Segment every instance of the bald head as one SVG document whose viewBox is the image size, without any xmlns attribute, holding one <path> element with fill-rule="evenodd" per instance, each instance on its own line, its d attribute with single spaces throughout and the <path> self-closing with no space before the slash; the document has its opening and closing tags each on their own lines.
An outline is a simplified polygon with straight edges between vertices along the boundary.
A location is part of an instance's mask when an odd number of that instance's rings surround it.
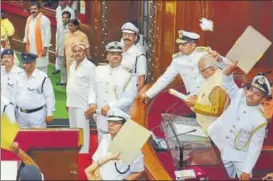
<svg viewBox="0 0 273 181">
<path fill-rule="evenodd" d="M 205 79 L 209 78 L 210 76 L 214 74 L 214 72 L 218 69 L 217 64 L 217 62 L 215 58 L 209 54 L 202 56 L 200 60 L 198 65 L 199 71 Z"/>
</svg>

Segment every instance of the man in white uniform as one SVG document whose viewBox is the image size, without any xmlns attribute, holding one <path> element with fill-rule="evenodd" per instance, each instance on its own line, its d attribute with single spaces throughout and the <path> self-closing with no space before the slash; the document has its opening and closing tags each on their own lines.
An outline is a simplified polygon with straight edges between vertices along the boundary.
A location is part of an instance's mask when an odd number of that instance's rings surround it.
<svg viewBox="0 0 273 181">
<path fill-rule="evenodd" d="M 224 70 L 223 79 L 223 86 L 229 96 L 231 101 L 229 106 L 225 111 L 208 129 L 209 135 L 221 152 L 221 157 L 228 173 L 231 178 L 235 178 L 237 176 L 242 180 L 250 180 L 252 174 L 252 170 L 261 152 L 266 130 L 267 122 L 266 117 L 262 109 L 261 103 L 271 94 L 270 86 L 268 80 L 263 76 L 256 76 L 253 80 L 250 89 L 246 91 L 238 88 L 233 79 L 232 74 L 236 68 L 236 64 L 232 64 L 228 68 Z"/>
<path fill-rule="evenodd" d="M 61 73 L 61 67 L 59 65 L 59 57 L 58 50 L 57 45 L 58 47 L 58 42 L 62 42 L 60 43 L 64 44 L 64 38 L 60 38 L 62 39 L 60 41 L 59 38 L 61 34 L 58 32 L 62 32 L 63 26 L 64 26 L 63 21 L 62 13 L 66 11 L 68 11 L 70 14 L 69 20 L 71 19 L 75 19 L 75 14 L 74 10 L 70 7 L 68 5 L 69 2 L 65 0 L 59 0 L 59 5 L 56 9 L 56 20 L 57 24 L 56 33 L 56 54 L 55 69 L 56 70 L 52 73 L 55 74 Z"/>
<path fill-rule="evenodd" d="M 49 47 L 51 46 L 50 42 L 51 38 L 51 29 L 50 20 L 41 12 L 40 11 L 40 3 L 35 1 L 31 3 L 30 8 L 31 16 L 28 17 L 25 29 L 25 36 L 23 41 L 26 43 L 26 52 L 38 55 L 38 57 L 36 61 L 36 67 L 47 74 L 49 59 L 48 54 L 49 56 Z"/>
<path fill-rule="evenodd" d="M 96 90 L 95 83 L 96 74 L 95 65 L 86 58 L 85 50 L 86 48 L 84 44 L 80 42 L 76 42 L 71 46 L 72 50 L 74 59 L 70 67 L 68 79 L 66 93 L 67 91 L 67 104 L 69 115 L 69 123 L 71 128 L 82 128 L 84 135 L 84 144 L 79 153 L 89 153 L 90 127 L 89 123 L 89 119 L 86 118 L 84 114 L 85 110 L 89 107 L 95 107 L 96 101 L 95 88 Z"/>
<path fill-rule="evenodd" d="M 139 31 L 137 27 L 131 23 L 127 22 L 121 27 L 122 33 L 122 38 L 124 43 L 123 52 L 122 66 L 129 70 L 130 71 L 137 77 L 138 83 L 138 90 L 139 92 L 144 85 L 145 85 L 145 81 L 147 74 L 147 60 L 145 54 L 144 54 L 139 50 L 135 44 L 137 40 L 137 36 Z"/>
<path fill-rule="evenodd" d="M 197 43 L 200 37 L 198 34 L 181 30 L 178 30 L 179 37 L 176 41 L 178 44 L 180 52 L 173 55 L 173 59 L 171 63 L 165 72 L 159 78 L 148 91 L 140 95 L 141 101 L 147 102 L 156 95 L 163 89 L 179 74 L 184 83 L 186 90 L 186 94 L 191 95 L 197 95 L 199 91 L 200 86 L 204 79 L 200 73 L 199 74 L 198 65 L 199 59 L 204 55 L 208 53 L 209 49 L 204 47 L 197 47 Z"/>
<path fill-rule="evenodd" d="M 16 82 L 14 86 L 14 89 L 12 97 L 14 97 L 15 103 L 17 107 L 16 111 L 17 116 L 17 120 L 21 128 L 46 128 L 46 124 L 52 121 L 53 117 L 53 113 L 55 110 L 55 99 L 52 84 L 48 76 L 43 72 L 35 68 L 35 60 L 38 58 L 37 55 L 29 53 L 22 53 L 21 55 L 23 64 L 24 72 L 20 73 Z"/>
<path fill-rule="evenodd" d="M 5 49 L 1 54 L 2 63 L 1 70 L 1 86 L 2 90 L 1 91 L 1 95 L 5 96 L 7 98 L 12 101 L 11 98 L 11 94 L 12 90 L 9 89 L 9 87 L 13 87 L 17 78 L 18 74 L 23 72 L 23 69 L 22 69 L 14 64 L 14 51 L 11 49 Z"/>
<path fill-rule="evenodd" d="M 108 150 L 111 143 L 114 138 L 122 127 L 125 122 L 129 119 L 129 116 L 123 112 L 119 110 L 113 110 L 111 115 L 107 117 L 109 134 L 104 135 L 96 151 L 92 157 L 94 163 L 85 170 L 88 180 L 139 180 L 143 174 L 144 168 L 144 156 L 141 151 L 138 156 L 134 159 L 132 163 L 129 165 L 125 163 L 119 159 L 119 154 L 110 154 Z"/>
<path fill-rule="evenodd" d="M 2 94 L 1 96 L 1 115 L 5 115 L 8 119 L 10 122 L 15 123 L 16 121 L 15 115 L 15 111 L 14 104 L 5 97 Z"/>
<path fill-rule="evenodd" d="M 109 65 L 99 66 L 96 69 L 96 74 L 97 96 L 96 107 L 90 106 L 86 112 L 86 116 L 90 116 L 96 111 L 97 115 L 96 117 L 96 121 L 99 137 L 98 136 L 99 142 L 103 134 L 108 134 L 108 125 L 106 121 L 109 109 L 118 108 L 127 113 L 128 113 L 132 103 L 137 93 L 136 80 L 133 75 L 121 66 L 122 56 L 122 47 L 120 43 L 116 41 L 110 43 L 106 46 L 107 56 L 107 60 L 109 61 Z M 93 97 L 92 93 L 89 99 Z"/>
</svg>

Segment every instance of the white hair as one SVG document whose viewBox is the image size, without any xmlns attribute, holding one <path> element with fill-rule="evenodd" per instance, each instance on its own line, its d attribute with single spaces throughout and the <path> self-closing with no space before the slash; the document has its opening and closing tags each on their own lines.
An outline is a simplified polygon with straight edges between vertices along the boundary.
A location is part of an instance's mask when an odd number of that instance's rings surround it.
<svg viewBox="0 0 273 181">
<path fill-rule="evenodd" d="M 204 69 L 208 68 L 209 67 L 210 67 L 215 70 L 216 69 L 218 68 L 216 59 L 211 55 L 209 54 L 205 54 L 207 55 L 204 55 L 200 58 L 199 65 L 202 63 L 204 64 Z"/>
</svg>

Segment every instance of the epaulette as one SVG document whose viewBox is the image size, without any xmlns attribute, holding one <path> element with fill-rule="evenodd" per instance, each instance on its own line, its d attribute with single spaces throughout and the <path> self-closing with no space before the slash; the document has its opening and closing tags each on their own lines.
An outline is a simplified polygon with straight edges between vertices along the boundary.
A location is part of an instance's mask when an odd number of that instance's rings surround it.
<svg viewBox="0 0 273 181">
<path fill-rule="evenodd" d="M 266 120 L 268 122 L 272 121 L 271 120 L 267 115 L 265 111 L 264 110 L 260 108 L 259 110 L 262 115 Z"/>
<path fill-rule="evenodd" d="M 198 46 L 200 47 L 196 47 L 196 51 L 199 52 L 208 52 L 212 49 L 209 47 L 208 47 Z"/>
<path fill-rule="evenodd" d="M 126 70 L 128 73 L 132 74 L 133 71 L 131 71 L 133 70 L 125 66 L 122 66 L 122 69 Z"/>
<path fill-rule="evenodd" d="M 178 57 L 182 55 L 182 53 L 180 52 L 178 52 L 172 55 L 172 57 L 173 59 Z"/>
</svg>

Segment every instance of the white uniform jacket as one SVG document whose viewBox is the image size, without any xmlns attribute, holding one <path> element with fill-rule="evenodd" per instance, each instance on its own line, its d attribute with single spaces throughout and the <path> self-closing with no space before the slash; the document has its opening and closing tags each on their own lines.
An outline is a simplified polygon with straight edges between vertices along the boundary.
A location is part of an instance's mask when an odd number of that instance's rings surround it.
<svg viewBox="0 0 273 181">
<path fill-rule="evenodd" d="M 198 67 L 198 63 L 201 57 L 207 53 L 206 51 L 198 51 L 195 48 L 194 52 L 189 55 L 183 55 L 173 58 L 172 62 L 164 73 L 164 74 L 160 76 L 158 80 L 155 83 L 146 93 L 147 96 L 151 98 L 155 96 L 157 94 L 163 89 L 179 74 L 184 83 L 187 92 L 191 95 L 197 95 L 199 91 L 200 87 L 201 84 L 204 79 L 200 73 L 199 72 Z"/>
<path fill-rule="evenodd" d="M 117 108 L 127 113 L 128 112 L 135 97 L 137 93 L 136 80 L 132 74 L 126 70 L 121 66 L 115 68 L 111 68 L 108 64 L 104 66 L 98 66 L 96 69 L 96 84 L 97 88 L 96 92 L 97 96 L 97 107 L 100 111 L 103 106 L 109 105 L 110 109 Z M 108 125 L 105 117 L 99 114 L 97 116 L 97 125 L 98 129 L 105 131 L 109 130 L 108 129 Z M 89 99 L 91 99 L 93 95 L 89 95 Z"/>
<path fill-rule="evenodd" d="M 223 75 L 223 85 L 225 89 L 231 100 L 230 104 L 223 114 L 208 128 L 208 133 L 211 138 L 221 151 L 221 156 L 224 161 L 243 162 L 243 167 L 242 172 L 250 174 L 260 154 L 262 147 L 265 135 L 265 126 L 263 126 L 254 133 L 252 137 L 250 137 L 251 132 L 260 125 L 266 122 L 266 118 L 262 114 L 260 105 L 254 106 L 248 106 L 246 103 L 246 98 L 245 93 L 243 89 L 239 89 L 235 83 L 232 75 L 227 77 L 228 76 Z M 249 137 L 250 139 L 249 144 L 246 144 Z"/>
</svg>

